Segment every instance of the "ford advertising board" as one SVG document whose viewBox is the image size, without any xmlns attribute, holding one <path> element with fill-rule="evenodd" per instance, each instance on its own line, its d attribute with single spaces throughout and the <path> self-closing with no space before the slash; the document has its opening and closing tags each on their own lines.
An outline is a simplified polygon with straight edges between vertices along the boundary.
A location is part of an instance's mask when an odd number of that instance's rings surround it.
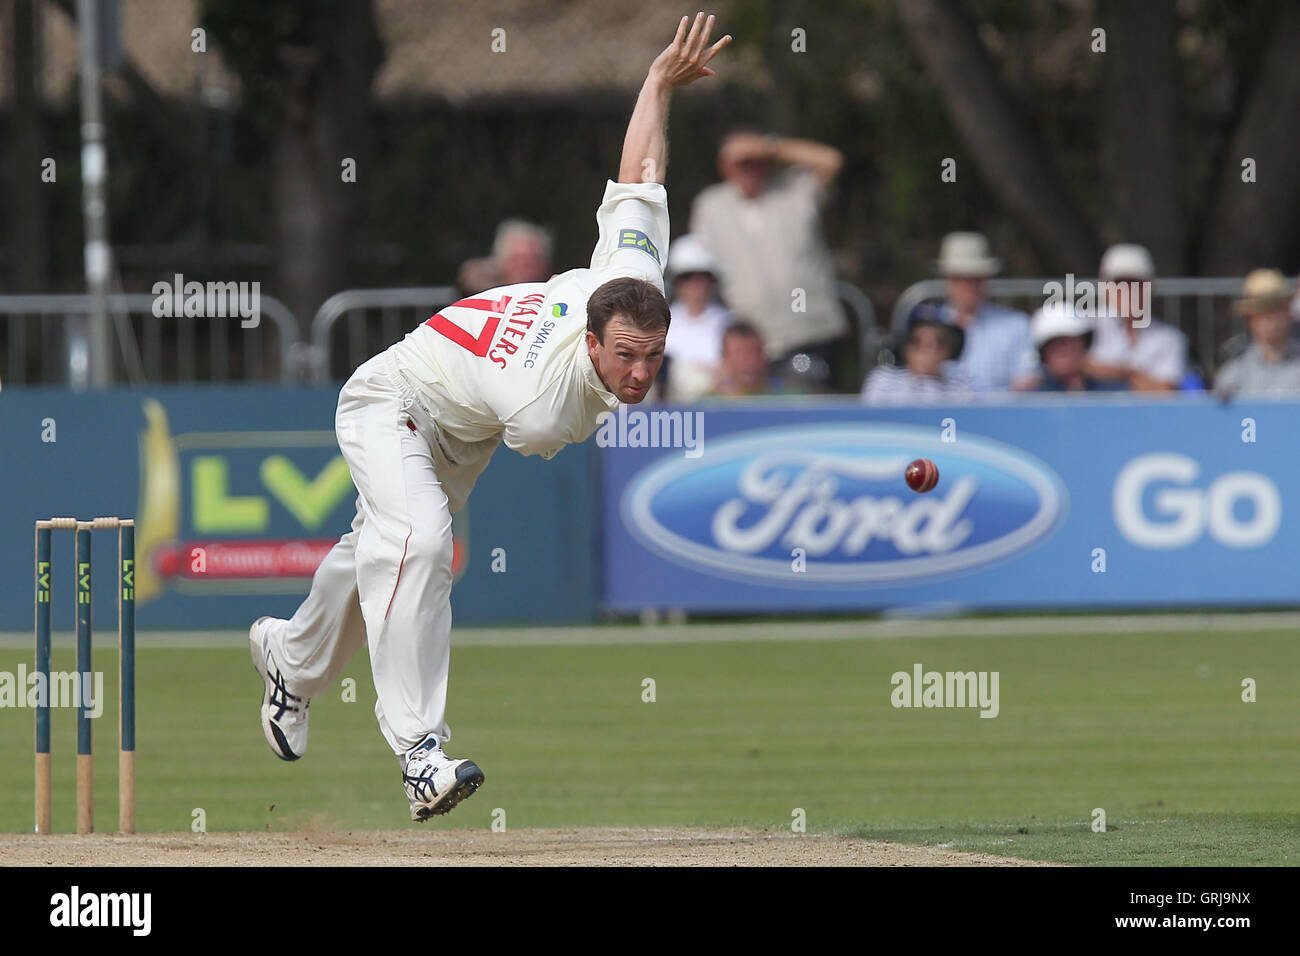
<svg viewBox="0 0 1300 956">
<path fill-rule="evenodd" d="M 607 611 L 628 612 L 649 607 L 725 611 L 1168 605 L 1279 605 L 1300 601 L 1300 585 L 1274 563 L 1300 558 L 1295 532 L 1286 533 L 1300 450 L 1287 439 L 1294 405 L 1261 403 L 1244 410 L 1210 401 L 1063 403 L 1028 399 L 1022 403 L 948 408 L 869 409 L 844 403 L 703 409 L 703 439 L 690 455 L 671 447 L 602 447 L 604 484 L 604 604 Z M 934 460 L 942 477 L 933 492 L 914 494 L 902 480 L 906 463 L 921 456 Z M 1268 446 L 1248 439 L 1271 434 Z"/>
<path fill-rule="evenodd" d="M 945 444 L 931 427 L 846 424 L 813 428 L 760 428 L 715 440 L 699 460 L 670 456 L 641 472 L 621 496 L 621 519 L 635 537 L 665 558 L 731 578 L 788 582 L 796 549 L 803 551 L 805 583 L 857 586 L 932 577 L 983 565 L 1031 546 L 1057 528 L 1067 507 L 1067 492 L 1059 477 L 1040 461 L 1009 446 L 977 438 Z M 919 455 L 933 459 L 945 480 L 932 494 L 916 495 L 899 480 L 908 462 Z"/>
</svg>

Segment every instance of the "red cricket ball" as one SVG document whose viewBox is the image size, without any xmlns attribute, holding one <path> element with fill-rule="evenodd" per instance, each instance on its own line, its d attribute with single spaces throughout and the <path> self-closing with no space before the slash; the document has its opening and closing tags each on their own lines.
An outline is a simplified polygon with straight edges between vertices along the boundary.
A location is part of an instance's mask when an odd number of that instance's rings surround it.
<svg viewBox="0 0 1300 956">
<path fill-rule="evenodd" d="M 926 458 L 920 458 L 911 462 L 907 467 L 905 473 L 905 479 L 909 487 L 914 491 L 920 493 L 930 492 L 937 484 L 939 479 L 939 471 L 934 462 Z"/>
</svg>

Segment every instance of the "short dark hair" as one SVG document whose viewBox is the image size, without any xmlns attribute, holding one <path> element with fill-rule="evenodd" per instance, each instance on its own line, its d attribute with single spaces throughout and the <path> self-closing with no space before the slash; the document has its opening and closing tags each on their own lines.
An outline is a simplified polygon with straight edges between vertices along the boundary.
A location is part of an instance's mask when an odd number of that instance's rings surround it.
<svg viewBox="0 0 1300 956">
<path fill-rule="evenodd" d="M 742 319 L 737 319 L 729 324 L 725 329 L 722 336 L 724 342 L 729 337 L 749 338 L 761 340 L 762 336 L 758 329 L 749 321 Z"/>
<path fill-rule="evenodd" d="M 961 328 L 936 317 L 921 313 L 915 314 L 908 320 L 900 351 L 905 361 L 906 347 L 914 341 L 914 333 L 922 328 L 933 328 L 939 333 L 940 341 L 948 349 L 950 361 L 957 359 L 963 351 L 965 334 Z"/>
<path fill-rule="evenodd" d="M 624 277 L 605 282 L 594 291 L 587 302 L 587 328 L 603 345 L 603 333 L 612 316 L 619 315 L 638 330 L 648 331 L 667 330 L 671 319 L 669 304 L 660 289 L 650 282 L 638 278 Z"/>
</svg>

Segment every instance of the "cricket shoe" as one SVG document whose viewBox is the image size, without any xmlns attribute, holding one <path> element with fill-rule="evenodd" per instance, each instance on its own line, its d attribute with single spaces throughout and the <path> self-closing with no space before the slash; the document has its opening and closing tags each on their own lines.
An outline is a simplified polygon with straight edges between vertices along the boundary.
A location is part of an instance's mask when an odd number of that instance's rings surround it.
<svg viewBox="0 0 1300 956">
<path fill-rule="evenodd" d="M 485 779 L 483 772 L 473 761 L 466 759 L 453 759 L 444 754 L 437 739 L 432 734 L 402 757 L 404 787 L 410 803 L 412 820 L 422 823 L 431 816 L 445 814 L 476 791 Z"/>
<path fill-rule="evenodd" d="M 278 619 L 265 616 L 255 620 L 249 631 L 250 652 L 254 665 L 264 681 L 264 693 L 261 706 L 261 721 L 265 737 L 272 751 L 282 760 L 291 761 L 299 759 L 307 749 L 309 699 L 292 694 L 287 687 L 282 672 L 272 656 L 268 636 L 268 627 Z"/>
</svg>

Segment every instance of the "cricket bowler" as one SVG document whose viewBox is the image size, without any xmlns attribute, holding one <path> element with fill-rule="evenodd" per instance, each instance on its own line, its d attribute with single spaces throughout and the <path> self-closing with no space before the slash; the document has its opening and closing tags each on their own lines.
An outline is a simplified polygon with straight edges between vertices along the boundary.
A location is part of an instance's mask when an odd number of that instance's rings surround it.
<svg viewBox="0 0 1300 956">
<path fill-rule="evenodd" d="M 541 282 L 500 286 L 449 306 L 356 370 L 339 393 L 335 434 L 359 495 L 351 528 L 329 552 L 314 575 L 310 593 L 290 620 L 261 617 L 250 627 L 250 651 L 265 685 L 260 717 L 267 742 L 279 758 L 297 761 L 307 750 L 309 701 L 327 689 L 368 641 L 381 732 L 399 760 L 413 821 L 448 812 L 482 785 L 484 774 L 474 762 L 443 753 L 452 733 L 445 719 L 451 627 L 452 522 L 498 445 L 549 460 L 568 443 L 584 441 L 596 431 L 601 413 L 643 401 L 661 366 L 670 313 L 662 282 L 670 232 L 666 190 L 667 122 L 671 91 L 715 72 L 706 65 L 732 39 L 728 35 L 709 45 L 715 17 L 683 17 L 672 42 L 651 64 L 626 132 L 617 182 L 608 182 L 596 216 L 600 234 L 588 268 L 574 269 Z"/>
</svg>

